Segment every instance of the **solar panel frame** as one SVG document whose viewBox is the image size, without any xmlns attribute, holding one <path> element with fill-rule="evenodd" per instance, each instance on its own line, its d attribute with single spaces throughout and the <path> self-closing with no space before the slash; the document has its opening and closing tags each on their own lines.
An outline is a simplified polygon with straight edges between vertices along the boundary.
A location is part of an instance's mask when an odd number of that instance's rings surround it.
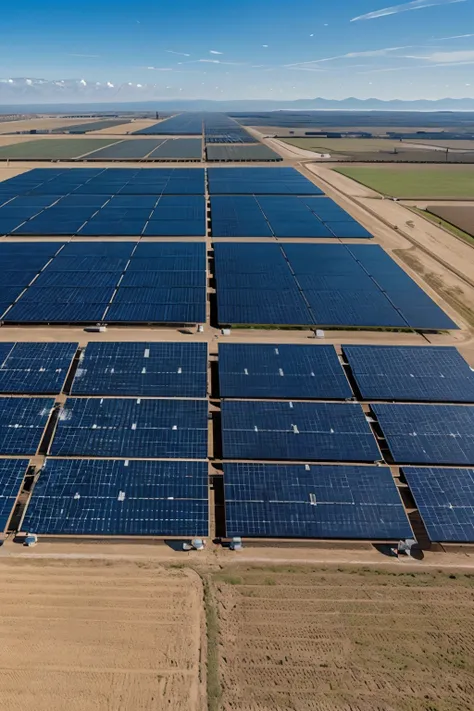
<svg viewBox="0 0 474 711">
<path fill-rule="evenodd" d="M 28 469 L 29 463 L 29 459 L 0 459 L 0 533 L 5 532 L 16 502 L 18 498 L 23 480 Z"/>
<path fill-rule="evenodd" d="M 0 394 L 59 394 L 62 390 L 78 347 L 78 343 L 11 343 L 0 344 Z"/>
</svg>

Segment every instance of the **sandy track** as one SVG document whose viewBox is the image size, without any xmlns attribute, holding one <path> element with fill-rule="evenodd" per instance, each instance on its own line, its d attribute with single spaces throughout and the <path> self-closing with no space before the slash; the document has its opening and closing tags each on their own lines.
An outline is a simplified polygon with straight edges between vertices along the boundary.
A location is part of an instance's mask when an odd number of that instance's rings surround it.
<svg viewBox="0 0 474 711">
<path fill-rule="evenodd" d="M 2 708 L 42 711 L 143 711 L 172 708 L 181 711 L 202 711 L 204 695 L 200 679 L 200 657 L 202 618 L 202 592 L 199 577 L 192 571 L 167 571 L 155 564 L 142 562 L 44 561 L 37 560 L 13 564 L 5 560 L 0 563 L 2 608 L 0 612 L 0 693 Z"/>
<path fill-rule="evenodd" d="M 290 573 L 273 568 L 257 570 L 236 566 L 214 576 L 214 593 L 218 607 L 220 632 L 220 678 L 223 692 L 220 707 L 225 711 L 290 711 L 429 711 L 469 711 L 474 692 L 473 579 L 463 575 L 451 576 L 439 573 L 405 574 L 360 570 L 354 572 L 294 569 Z"/>
</svg>

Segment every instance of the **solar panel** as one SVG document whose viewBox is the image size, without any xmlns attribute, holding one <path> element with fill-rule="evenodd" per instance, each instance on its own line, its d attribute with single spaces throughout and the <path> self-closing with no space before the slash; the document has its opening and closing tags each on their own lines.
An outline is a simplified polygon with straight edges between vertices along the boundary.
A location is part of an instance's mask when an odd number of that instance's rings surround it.
<svg viewBox="0 0 474 711">
<path fill-rule="evenodd" d="M 0 348 L 0 393 L 39 394 L 55 394 L 61 392 L 70 367 L 78 347 L 78 343 L 1 343 Z"/>
<path fill-rule="evenodd" d="M 333 346 L 280 345 L 240 344 L 219 344 L 219 380 L 221 397 L 240 398 L 288 398 L 311 399 L 346 399 L 352 397 L 352 392 Z"/>
<path fill-rule="evenodd" d="M 228 463 L 224 465 L 226 536 L 315 538 L 328 539 L 397 540 L 413 536 L 398 490 L 388 467 L 291 465 Z"/>
<path fill-rule="evenodd" d="M 23 525 L 24 530 L 42 534 L 109 535 L 208 536 L 208 511 L 207 462 L 84 460 L 47 459 L 35 487 L 27 509 Z"/>
<path fill-rule="evenodd" d="M 259 168 L 255 167 L 241 167 L 237 168 L 209 168 L 207 172 L 209 184 L 209 191 L 211 195 L 221 194 L 236 195 L 240 194 L 251 195 L 277 194 L 282 195 L 323 195 L 322 191 L 296 170 L 290 167 Z"/>
<path fill-rule="evenodd" d="M 306 461 L 378 461 L 381 457 L 373 434 L 360 405 L 353 403 L 325 403 L 258 401 L 235 401 L 227 400 L 222 402 L 222 426 L 223 454 L 226 459 L 264 459 Z"/>
<path fill-rule="evenodd" d="M 207 396 L 207 343 L 132 343 L 111 343 L 89 343 L 82 355 L 72 386 L 72 394 L 79 395 L 144 395 L 156 397 L 182 397 L 201 398 Z"/>
<path fill-rule="evenodd" d="M 372 400 L 396 400 L 438 402 L 461 402 L 474 403 L 474 372 L 454 347 L 382 346 L 350 346 L 344 345 L 343 352 L 348 361 L 363 399 Z"/>
<path fill-rule="evenodd" d="M 463 405 L 423 405 L 373 404 L 372 409 L 377 418 L 393 458 L 396 463 L 470 465 L 474 464 L 474 407 Z"/>
<path fill-rule="evenodd" d="M 49 453 L 55 456 L 81 456 L 204 459 L 207 455 L 207 437 L 208 429 L 206 400 L 170 400 L 102 398 L 68 398 L 60 413 L 57 428 Z"/>
<path fill-rule="evenodd" d="M 21 485 L 30 462 L 26 459 L 0 459 L 0 533 L 3 533 L 7 527 L 11 514 L 19 493 Z"/>
<path fill-rule="evenodd" d="M 474 543 L 474 469 L 436 468 L 429 468 L 403 467 L 402 471 L 406 479 L 431 541 L 457 543 Z"/>
<path fill-rule="evenodd" d="M 11 455 L 34 455 L 37 451 L 54 405 L 54 400 L 50 398 L 36 398 L 0 397 L 0 454 Z"/>
</svg>

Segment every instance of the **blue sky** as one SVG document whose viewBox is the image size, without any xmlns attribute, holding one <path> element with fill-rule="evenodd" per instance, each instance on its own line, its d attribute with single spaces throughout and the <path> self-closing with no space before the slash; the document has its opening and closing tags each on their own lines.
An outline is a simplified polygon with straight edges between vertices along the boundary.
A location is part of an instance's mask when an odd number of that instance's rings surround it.
<svg viewBox="0 0 474 711">
<path fill-rule="evenodd" d="M 88 0 L 69 3 L 64 0 L 26 0 L 16 3 L 8 2 L 1 15 L 0 78 L 29 77 L 51 80 L 81 79 L 89 85 L 99 83 L 113 89 L 125 83 L 137 87 L 151 98 L 260 98 L 291 99 L 316 97 L 341 98 L 348 96 L 409 99 L 474 96 L 474 0 L 415 0 L 391 6 L 389 0 L 238 0 L 188 0 L 152 2 L 143 0 L 107 2 Z"/>
</svg>

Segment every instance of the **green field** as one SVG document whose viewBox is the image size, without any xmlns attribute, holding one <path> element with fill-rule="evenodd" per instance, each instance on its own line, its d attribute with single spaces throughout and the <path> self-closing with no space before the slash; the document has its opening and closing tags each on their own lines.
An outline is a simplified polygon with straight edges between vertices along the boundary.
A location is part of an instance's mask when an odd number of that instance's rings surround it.
<svg viewBox="0 0 474 711">
<path fill-rule="evenodd" d="M 66 159 L 73 159 L 109 145 L 116 142 L 117 138 L 109 139 L 46 139 L 30 141 L 25 141 L 14 144 L 0 147 L 0 160 L 10 159 L 37 160 Z"/>
<path fill-rule="evenodd" d="M 335 169 L 336 171 L 382 194 L 402 198 L 474 198 L 474 166 L 447 167 L 443 166 L 429 167 L 419 166 L 391 167 L 347 167 Z"/>
</svg>

